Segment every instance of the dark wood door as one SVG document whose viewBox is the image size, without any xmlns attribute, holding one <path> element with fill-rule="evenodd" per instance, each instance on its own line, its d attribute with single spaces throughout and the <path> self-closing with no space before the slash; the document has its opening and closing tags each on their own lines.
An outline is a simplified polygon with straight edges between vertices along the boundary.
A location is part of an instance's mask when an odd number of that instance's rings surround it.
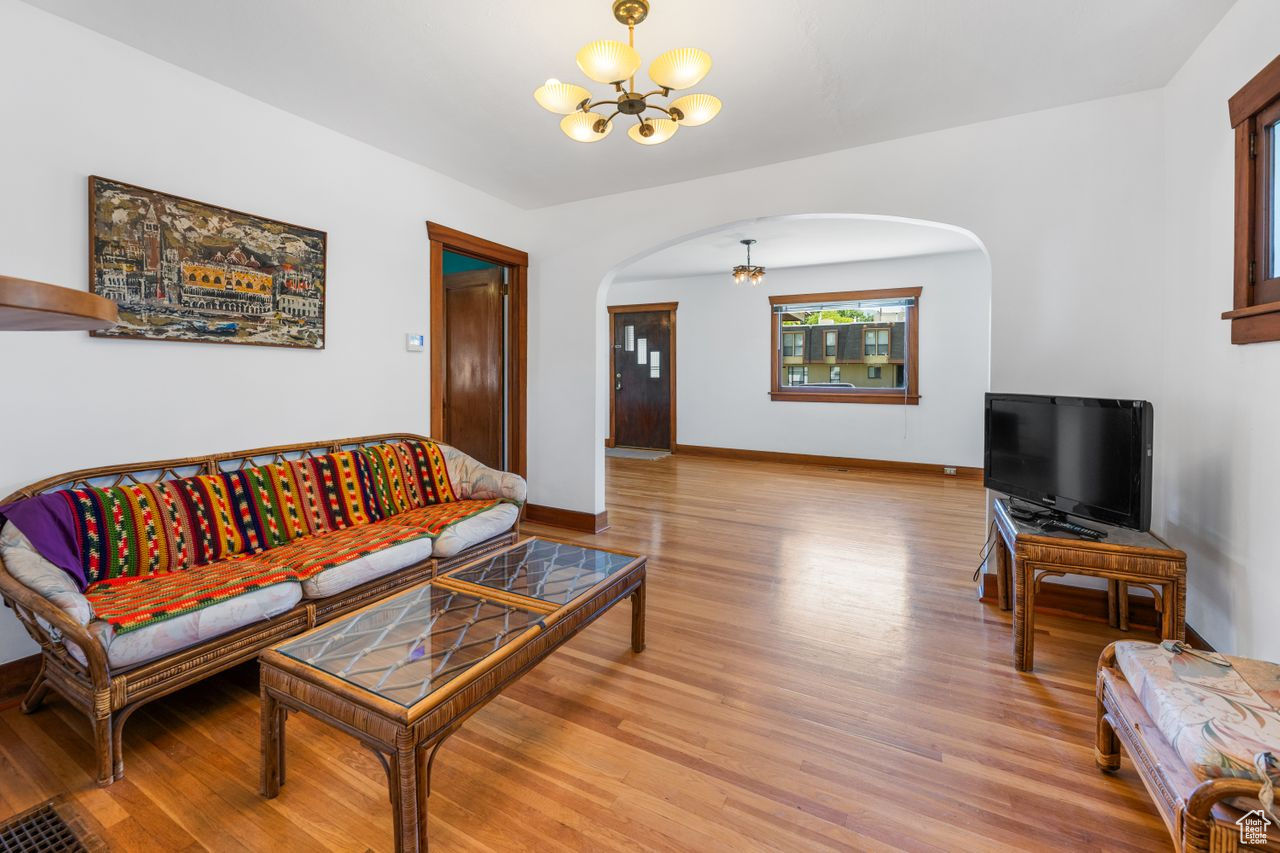
<svg viewBox="0 0 1280 853">
<path fill-rule="evenodd" d="M 614 442 L 616 446 L 671 450 L 672 387 L 672 314 L 666 310 L 631 313 L 618 312 L 613 314 L 613 356 Z"/>
<path fill-rule="evenodd" d="M 504 468 L 503 449 L 503 268 L 494 268 L 443 275 L 445 298 L 445 391 L 443 403 L 444 429 L 443 440 L 486 465 L 500 470 Z"/>
</svg>

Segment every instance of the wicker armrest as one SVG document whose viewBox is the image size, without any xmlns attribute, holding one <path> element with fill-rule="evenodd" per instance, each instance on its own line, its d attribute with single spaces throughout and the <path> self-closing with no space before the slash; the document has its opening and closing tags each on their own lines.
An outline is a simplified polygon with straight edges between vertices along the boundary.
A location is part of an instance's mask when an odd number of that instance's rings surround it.
<svg viewBox="0 0 1280 853">
<path fill-rule="evenodd" d="M 96 689 L 108 689 L 110 680 L 106 650 L 98 639 L 82 624 L 60 607 L 22 583 L 9 572 L 0 558 L 0 596 L 13 609 L 19 620 L 45 653 L 53 655 L 76 669 L 86 669 Z M 84 652 L 87 666 L 83 667 L 70 656 L 62 644 L 64 640 L 72 642 Z"/>
</svg>

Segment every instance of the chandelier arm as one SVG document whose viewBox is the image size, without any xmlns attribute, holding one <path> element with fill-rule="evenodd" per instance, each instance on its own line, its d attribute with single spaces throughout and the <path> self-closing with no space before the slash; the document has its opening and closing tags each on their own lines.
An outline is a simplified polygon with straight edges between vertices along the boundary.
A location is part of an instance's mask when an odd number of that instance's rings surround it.
<svg viewBox="0 0 1280 853">
<path fill-rule="evenodd" d="M 671 90 L 665 87 L 660 87 L 657 89 L 640 96 L 646 99 L 657 95 L 661 95 L 665 97 L 669 97 Z"/>
<path fill-rule="evenodd" d="M 646 104 L 646 109 L 652 109 L 657 110 L 665 114 L 673 120 L 675 120 L 670 109 L 654 104 Z"/>
<path fill-rule="evenodd" d="M 588 104 L 585 107 L 581 108 L 583 112 L 591 112 L 595 107 L 608 105 L 609 106 L 617 107 L 618 103 L 617 100 L 609 101 L 611 100 L 603 100 Z"/>
<path fill-rule="evenodd" d="M 616 110 L 604 120 L 607 125 L 617 116 L 621 113 Z"/>
</svg>

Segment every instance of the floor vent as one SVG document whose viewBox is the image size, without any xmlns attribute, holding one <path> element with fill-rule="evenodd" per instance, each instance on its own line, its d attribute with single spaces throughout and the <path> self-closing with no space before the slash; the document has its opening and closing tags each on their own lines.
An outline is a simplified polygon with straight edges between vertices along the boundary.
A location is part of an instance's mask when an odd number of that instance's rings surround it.
<svg viewBox="0 0 1280 853">
<path fill-rule="evenodd" d="M 59 815 L 51 803 L 45 803 L 0 823 L 0 853 L 84 853 L 88 850 L 68 825 Z"/>
</svg>

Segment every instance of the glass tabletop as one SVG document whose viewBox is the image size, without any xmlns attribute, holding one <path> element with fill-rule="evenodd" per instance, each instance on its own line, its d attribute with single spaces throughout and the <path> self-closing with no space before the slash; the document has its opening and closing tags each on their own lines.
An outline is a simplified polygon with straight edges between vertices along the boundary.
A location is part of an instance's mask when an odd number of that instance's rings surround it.
<svg viewBox="0 0 1280 853">
<path fill-rule="evenodd" d="M 425 585 L 391 597 L 369 609 L 337 620 L 277 648 L 281 653 L 406 707 L 414 705 L 484 658 L 511 642 L 530 626 L 538 624 L 542 615 L 455 591 Z"/>
<path fill-rule="evenodd" d="M 583 592 L 632 563 L 637 557 L 539 539 L 529 539 L 512 548 L 445 575 L 448 579 L 466 582 L 556 604 L 566 604 Z"/>
</svg>

